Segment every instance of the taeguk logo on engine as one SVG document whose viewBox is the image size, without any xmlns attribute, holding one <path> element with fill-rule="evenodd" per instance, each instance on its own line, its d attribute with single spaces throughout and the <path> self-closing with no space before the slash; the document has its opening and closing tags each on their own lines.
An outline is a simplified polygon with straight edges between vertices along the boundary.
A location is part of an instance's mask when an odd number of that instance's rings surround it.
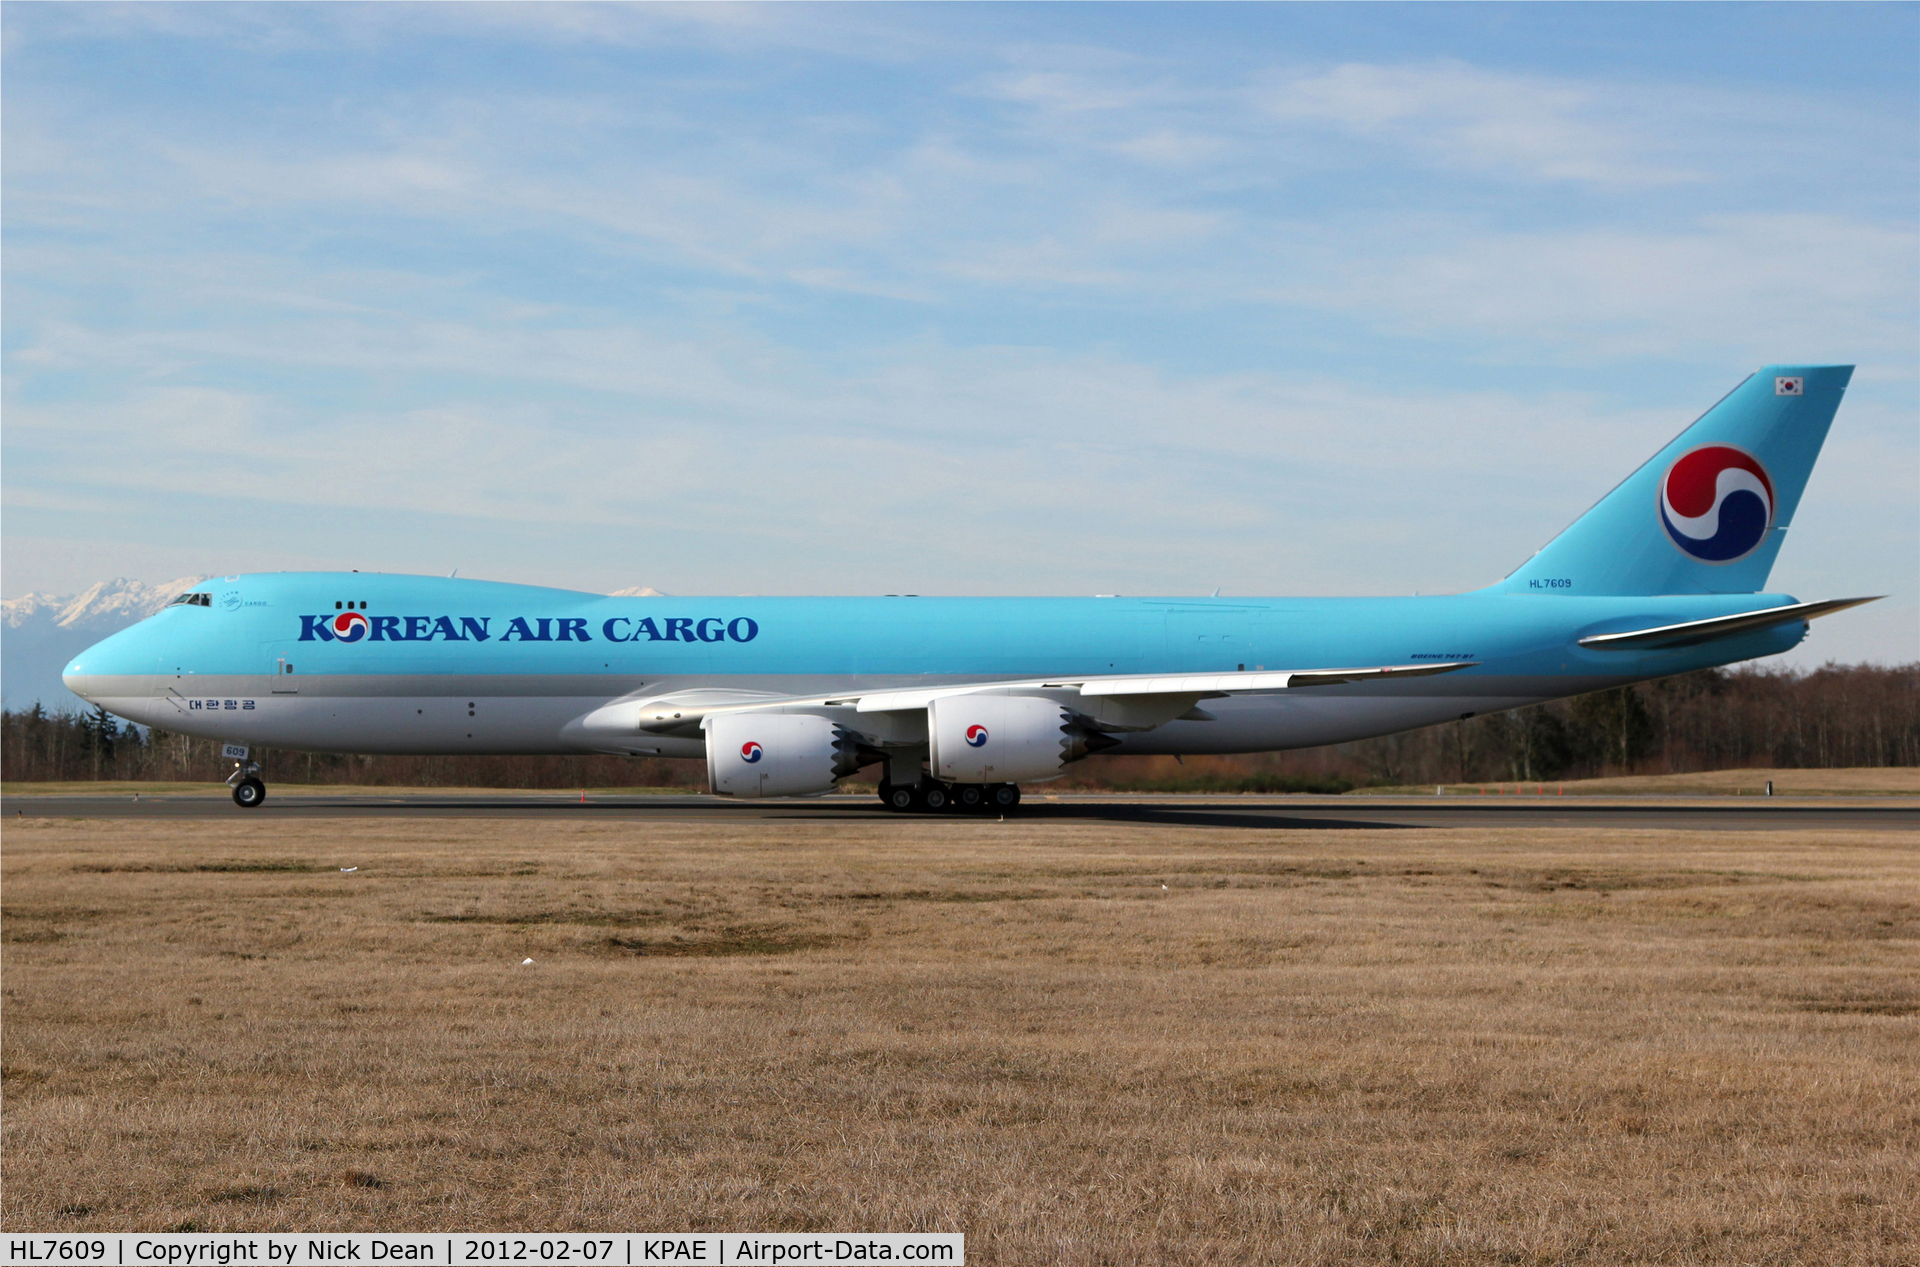
<svg viewBox="0 0 1920 1267">
<path fill-rule="evenodd" d="M 1772 524 L 1776 499 L 1770 477 L 1759 461 L 1745 451 L 1726 445 L 1707 445 L 1683 455 L 1668 469 L 1660 485 L 1659 513 L 1666 532 L 1676 546 L 1695 559 L 1713 564 L 1730 563 L 1746 556 L 1760 545 Z"/>
<path fill-rule="evenodd" d="M 357 642 L 367 637 L 370 627 L 367 617 L 357 612 L 346 612 L 334 617 L 331 623 L 332 630 L 336 640 L 347 643 Z"/>
<path fill-rule="evenodd" d="M 759 762 L 763 755 L 763 749 L 761 744 L 755 741 L 748 741 L 742 745 L 741 756 L 743 761 L 750 764 Z"/>
<path fill-rule="evenodd" d="M 965 742 L 970 746 L 977 748 L 984 746 L 988 739 L 988 729 L 982 725 L 974 724 L 967 729 L 965 736 Z"/>
</svg>

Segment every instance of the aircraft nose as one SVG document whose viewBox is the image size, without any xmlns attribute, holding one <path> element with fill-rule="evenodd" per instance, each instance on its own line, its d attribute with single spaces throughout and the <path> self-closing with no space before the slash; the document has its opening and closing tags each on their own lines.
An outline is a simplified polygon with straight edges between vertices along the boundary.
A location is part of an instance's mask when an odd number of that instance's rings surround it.
<svg viewBox="0 0 1920 1267">
<path fill-rule="evenodd" d="M 105 677 L 118 675 L 114 667 L 121 658 L 109 644 L 114 640 L 110 638 L 93 645 L 69 662 L 62 671 L 63 683 L 70 691 L 91 703 L 97 703 Z"/>
<path fill-rule="evenodd" d="M 63 682 L 68 689 L 90 702 L 99 703 L 103 696 L 126 694 L 125 690 L 112 690 L 115 679 L 150 676 L 163 671 L 161 663 L 165 650 L 165 641 L 144 621 L 130 628 L 111 635 L 83 651 L 66 665 L 62 673 Z"/>
<path fill-rule="evenodd" d="M 83 654 L 69 662 L 62 672 L 62 680 L 67 689 L 87 700 L 91 703 L 96 702 L 87 692 L 91 685 L 88 681 L 84 663 L 87 654 Z"/>
</svg>

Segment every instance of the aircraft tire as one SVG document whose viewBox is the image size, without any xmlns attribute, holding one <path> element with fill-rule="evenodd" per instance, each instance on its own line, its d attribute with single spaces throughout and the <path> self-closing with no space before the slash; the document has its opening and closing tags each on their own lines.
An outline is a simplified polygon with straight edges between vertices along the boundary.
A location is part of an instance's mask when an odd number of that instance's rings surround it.
<svg viewBox="0 0 1920 1267">
<path fill-rule="evenodd" d="M 895 812 L 907 812 L 916 808 L 917 797 L 912 787 L 884 782 L 879 787 L 880 799 L 889 810 Z"/>
<path fill-rule="evenodd" d="M 955 807 L 962 812 L 978 812 L 986 807 L 986 791 L 981 785 L 971 784 L 962 784 L 955 787 L 953 793 Z"/>
<path fill-rule="evenodd" d="M 1002 810 L 1012 808 L 1020 803 L 1020 790 L 1016 784 L 1001 783 L 988 786 L 985 790 L 985 803 L 987 808 Z"/>
<path fill-rule="evenodd" d="M 918 800 L 921 808 L 928 812 L 941 812 L 950 806 L 952 799 L 946 787 L 938 783 L 928 783 L 918 789 Z"/>
<path fill-rule="evenodd" d="M 251 777 L 242 780 L 234 786 L 232 794 L 236 805 L 246 809 L 256 808 L 265 800 L 266 791 L 263 781 Z"/>
</svg>

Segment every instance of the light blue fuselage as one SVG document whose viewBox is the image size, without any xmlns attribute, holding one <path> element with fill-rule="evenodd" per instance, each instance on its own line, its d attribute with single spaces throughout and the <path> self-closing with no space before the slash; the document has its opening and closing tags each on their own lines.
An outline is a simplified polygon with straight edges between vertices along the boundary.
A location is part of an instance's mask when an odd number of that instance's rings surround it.
<svg viewBox="0 0 1920 1267">
<path fill-rule="evenodd" d="M 1441 676 L 1311 687 L 1207 700 L 1211 720 L 1176 720 L 1143 732 L 1116 735 L 1121 753 L 1250 752 L 1339 742 L 1786 651 L 1808 632 L 1798 621 L 1690 647 L 1655 650 L 1587 650 L 1578 638 L 1788 605 L 1792 597 L 1749 593 L 1606 597 L 1500 592 L 1412 598 L 621 598 L 492 582 L 356 573 L 287 573 L 234 576 L 203 583 L 209 606 L 173 606 L 86 651 L 67 668 L 66 681 L 79 694 L 141 724 L 240 743 L 309 750 L 432 754 L 612 751 L 698 757 L 704 741 L 687 735 L 638 735 L 615 743 L 580 728 L 580 719 L 609 702 L 707 688 L 801 696 L 1077 675 L 1295 670 L 1468 661 L 1477 666 Z M 330 634 L 349 604 L 367 620 L 354 642 Z"/>
</svg>

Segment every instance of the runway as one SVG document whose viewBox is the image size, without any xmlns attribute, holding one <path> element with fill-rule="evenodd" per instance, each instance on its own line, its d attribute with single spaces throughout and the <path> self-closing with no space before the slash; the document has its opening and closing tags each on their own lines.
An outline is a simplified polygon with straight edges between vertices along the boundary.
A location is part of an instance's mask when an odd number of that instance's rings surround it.
<svg viewBox="0 0 1920 1267">
<path fill-rule="evenodd" d="M 1885 798 L 1401 798 L 1262 796 L 1049 795 L 1037 792 L 1009 814 L 1022 820 L 1282 830 L 1502 827 L 1649 827 L 1676 830 L 1920 830 L 1920 800 L 1907 804 Z M 559 793 L 412 793 L 401 795 L 272 791 L 263 807 L 242 811 L 223 793 L 150 796 L 10 796 L 0 802 L 4 817 L 214 820 L 483 818 L 613 820 L 644 822 L 834 821 L 897 822 L 904 828 L 936 818 L 995 822 L 999 815 L 894 815 L 870 797 L 833 796 L 811 800 L 739 801 L 700 795 L 587 795 Z"/>
</svg>

